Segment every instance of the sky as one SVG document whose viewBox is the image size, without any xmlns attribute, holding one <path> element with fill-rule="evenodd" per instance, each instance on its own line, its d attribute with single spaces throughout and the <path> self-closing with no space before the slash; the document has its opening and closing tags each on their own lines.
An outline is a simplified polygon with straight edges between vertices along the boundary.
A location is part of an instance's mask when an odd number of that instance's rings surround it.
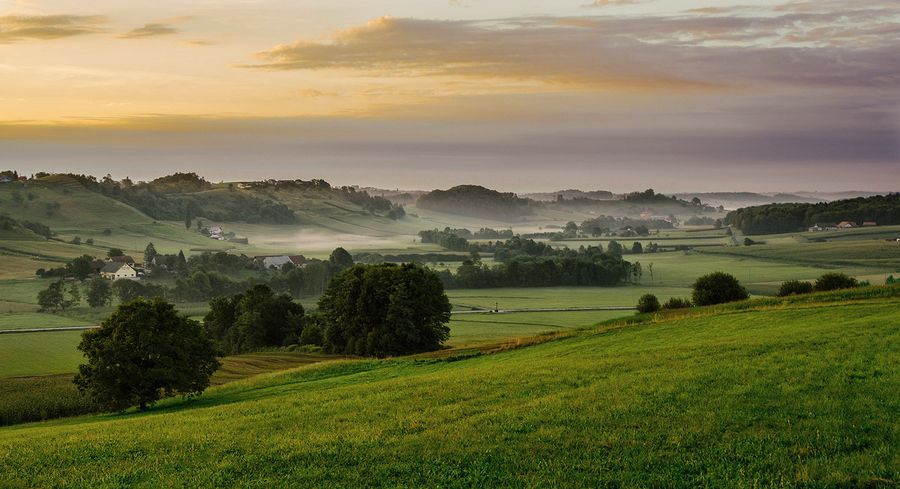
<svg viewBox="0 0 900 489">
<path fill-rule="evenodd" d="M 143 180 L 178 171 L 195 171 L 213 181 L 296 178 L 387 188 L 428 189 L 471 183 L 520 192 L 580 189 L 691 191 L 900 190 L 900 3 L 896 0 L 326 0 L 0 0 L 0 169 L 86 173 Z"/>
</svg>

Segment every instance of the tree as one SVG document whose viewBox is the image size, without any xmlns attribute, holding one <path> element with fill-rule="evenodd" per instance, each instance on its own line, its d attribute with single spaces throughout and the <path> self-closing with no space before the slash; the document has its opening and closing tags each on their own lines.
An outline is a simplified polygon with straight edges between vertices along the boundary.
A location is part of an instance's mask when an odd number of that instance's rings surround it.
<svg viewBox="0 0 900 489">
<path fill-rule="evenodd" d="M 637 309 L 639 313 L 650 313 L 658 311 L 660 308 L 660 304 L 657 297 L 652 294 L 645 294 L 639 298 L 637 305 Z"/>
<path fill-rule="evenodd" d="M 161 398 L 179 394 L 187 396 L 198 395 L 209 386 L 210 377 L 219 366 L 212 343 L 199 323 L 178 315 L 172 305 L 159 299 L 149 300 L 139 299 L 120 306 L 98 329 L 85 332 L 78 347 L 85 355 L 87 363 L 80 366 L 74 382 L 82 392 L 87 392 L 102 406 L 108 409 L 120 411 L 136 404 L 143 411 Z"/>
<path fill-rule="evenodd" d="M 329 262 L 333 265 L 337 267 L 340 272 L 354 265 L 354 261 L 351 254 L 341 247 L 337 247 L 331 254 L 329 258 Z"/>
<path fill-rule="evenodd" d="M 612 255 L 617 257 L 621 257 L 624 250 L 622 246 L 617 241 L 613 240 L 608 243 L 607 248 L 607 252 Z"/>
<path fill-rule="evenodd" d="M 564 227 L 564 231 L 568 233 L 576 233 L 578 229 L 578 225 L 573 221 L 568 221 Z"/>
<path fill-rule="evenodd" d="M 643 247 L 641 243 L 639 242 L 634 242 L 631 251 L 634 254 L 639 254 L 643 253 Z"/>
<path fill-rule="evenodd" d="M 732 275 L 722 272 L 714 272 L 697 279 L 693 286 L 692 302 L 698 306 L 712 305 L 743 300 L 750 297 L 745 288 L 741 286 L 738 280 Z"/>
<path fill-rule="evenodd" d="M 203 320 L 208 332 L 217 342 L 222 351 L 229 354 L 248 352 L 266 347 L 283 346 L 298 343 L 304 324 L 304 310 L 302 306 L 294 302 L 289 295 L 277 295 L 267 285 L 258 285 L 243 293 L 230 297 L 217 298 L 210 302 L 210 311 Z"/>
<path fill-rule="evenodd" d="M 80 289 L 77 283 L 74 282 L 69 285 L 68 289 L 69 299 L 67 302 L 69 307 L 79 305 L 81 301 L 81 294 Z"/>
<path fill-rule="evenodd" d="M 129 302 L 139 297 L 146 297 L 148 294 L 147 288 L 138 281 L 125 279 L 120 279 L 113 282 L 112 287 L 113 292 L 121 303 Z"/>
<path fill-rule="evenodd" d="M 184 219 L 185 229 L 190 230 L 192 223 L 193 216 L 192 211 L 191 205 L 187 205 L 185 208 Z"/>
<path fill-rule="evenodd" d="M 67 273 L 80 281 L 84 280 L 93 273 L 92 265 L 94 258 L 89 255 L 83 255 L 70 261 L 66 266 Z"/>
<path fill-rule="evenodd" d="M 116 248 L 110 248 L 107 253 L 108 258 L 112 258 L 124 256 L 124 252 L 122 249 Z"/>
<path fill-rule="evenodd" d="M 65 309 L 69 306 L 69 302 L 65 298 L 65 284 L 63 280 L 58 280 L 50 284 L 47 289 L 43 290 L 38 293 L 37 301 L 40 306 L 42 311 L 53 311 Z"/>
<path fill-rule="evenodd" d="M 828 273 L 823 275 L 816 280 L 814 287 L 816 291 L 828 291 L 853 288 L 858 287 L 859 283 L 855 278 L 847 276 L 846 274 L 834 272 L 835 273 Z"/>
<path fill-rule="evenodd" d="M 792 281 L 787 281 L 781 284 L 778 294 L 779 297 L 783 297 L 793 295 L 805 294 L 813 292 L 813 284 L 805 281 L 791 280 Z"/>
<path fill-rule="evenodd" d="M 109 305 L 112 298 L 112 288 L 109 281 L 98 276 L 96 276 L 89 281 L 87 285 L 87 291 L 86 298 L 88 305 L 95 308 Z"/>
<path fill-rule="evenodd" d="M 144 251 L 144 262 L 145 266 L 149 267 L 153 265 L 155 259 L 158 255 L 158 253 L 154 246 L 152 242 L 149 242 Z"/>
<path fill-rule="evenodd" d="M 450 304 L 439 277 L 432 271 L 414 264 L 397 265 L 393 264 L 369 265 L 359 264 L 337 275 L 319 301 L 319 308 L 324 326 L 324 347 L 330 352 L 378 356 L 400 355 L 435 350 L 449 337 Z"/>
</svg>

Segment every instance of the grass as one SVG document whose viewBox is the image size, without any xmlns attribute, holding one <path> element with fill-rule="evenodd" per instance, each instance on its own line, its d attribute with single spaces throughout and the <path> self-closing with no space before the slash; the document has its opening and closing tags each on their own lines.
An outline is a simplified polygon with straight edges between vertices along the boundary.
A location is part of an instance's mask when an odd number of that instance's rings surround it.
<svg viewBox="0 0 900 489">
<path fill-rule="evenodd" d="M 454 315 L 450 321 L 451 336 L 446 345 L 456 348 L 533 336 L 549 332 L 569 330 L 591 326 L 610 319 L 631 315 L 632 311 L 574 311 L 572 312 L 543 312 L 494 314 L 490 313 L 476 314 Z"/>
<path fill-rule="evenodd" d="M 668 287 L 625 286 L 621 287 L 567 287 L 521 288 L 471 289 L 460 289 L 448 290 L 447 295 L 456 310 L 474 309 L 493 309 L 496 303 L 502 309 L 587 307 L 612 306 L 634 306 L 641 295 L 651 291 L 663 300 L 676 296 L 690 296 L 690 290 L 685 287 Z"/>
<path fill-rule="evenodd" d="M 251 487 L 346 486 L 551 487 L 756 487 L 891 486 L 900 479 L 900 443 L 896 421 L 900 406 L 898 298 L 890 297 L 863 301 L 770 307 L 763 304 L 670 320 L 653 321 L 630 327 L 614 326 L 526 348 L 449 362 L 403 360 L 338 362 L 257 377 L 214 388 L 197 400 L 166 402 L 150 413 L 94 416 L 0 429 L 0 485 L 8 487 L 231 486 Z"/>
<path fill-rule="evenodd" d="M 75 326 L 89 326 L 96 323 L 87 322 L 51 314 L 41 313 L 0 313 L 0 330 L 7 330 L 31 328 L 53 328 Z"/>
<path fill-rule="evenodd" d="M 63 374 L 72 373 L 76 370 L 77 365 L 82 362 L 83 356 L 76 348 L 81 339 L 81 331 L 60 331 L 56 332 L 12 334 L 0 335 L 0 379 L 10 377 Z"/>
</svg>

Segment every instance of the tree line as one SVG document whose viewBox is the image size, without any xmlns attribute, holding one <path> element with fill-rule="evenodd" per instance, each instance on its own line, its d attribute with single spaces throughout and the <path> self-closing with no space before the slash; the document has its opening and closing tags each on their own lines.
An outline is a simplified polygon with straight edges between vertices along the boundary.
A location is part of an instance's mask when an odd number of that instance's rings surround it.
<svg viewBox="0 0 900 489">
<path fill-rule="evenodd" d="M 725 223 L 751 235 L 784 233 L 802 231 L 817 223 L 837 223 L 843 221 L 849 221 L 859 224 L 865 221 L 874 221 L 881 225 L 891 225 L 900 224 L 900 194 L 895 193 L 881 196 L 865 197 L 821 203 L 804 203 L 772 204 L 743 208 L 730 212 L 725 219 Z"/>
</svg>

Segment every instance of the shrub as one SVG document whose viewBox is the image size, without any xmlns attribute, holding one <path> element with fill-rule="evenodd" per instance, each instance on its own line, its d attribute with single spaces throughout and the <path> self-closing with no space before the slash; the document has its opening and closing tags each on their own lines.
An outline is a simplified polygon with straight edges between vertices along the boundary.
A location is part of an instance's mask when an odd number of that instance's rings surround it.
<svg viewBox="0 0 900 489">
<path fill-rule="evenodd" d="M 692 303 L 689 299 L 673 297 L 663 304 L 662 309 L 670 310 L 677 309 L 684 309 L 692 307 Z"/>
<path fill-rule="evenodd" d="M 637 309 L 639 313 L 650 313 L 658 311 L 660 308 L 660 304 L 658 299 L 655 295 L 651 294 L 645 294 L 639 298 L 637 305 Z"/>
<path fill-rule="evenodd" d="M 812 283 L 804 281 L 793 280 L 782 283 L 777 296 L 781 297 L 811 293 L 814 289 Z"/>
<path fill-rule="evenodd" d="M 833 273 L 824 274 L 816 280 L 814 287 L 816 291 L 830 291 L 834 290 L 854 288 L 859 286 L 859 282 L 854 278 L 842 273 L 833 272 Z"/>
<path fill-rule="evenodd" d="M 741 286 L 738 280 L 732 275 L 722 272 L 714 272 L 697 279 L 693 286 L 692 300 L 695 305 L 701 306 L 718 304 L 743 300 L 747 299 L 749 295 L 745 288 Z"/>
</svg>

